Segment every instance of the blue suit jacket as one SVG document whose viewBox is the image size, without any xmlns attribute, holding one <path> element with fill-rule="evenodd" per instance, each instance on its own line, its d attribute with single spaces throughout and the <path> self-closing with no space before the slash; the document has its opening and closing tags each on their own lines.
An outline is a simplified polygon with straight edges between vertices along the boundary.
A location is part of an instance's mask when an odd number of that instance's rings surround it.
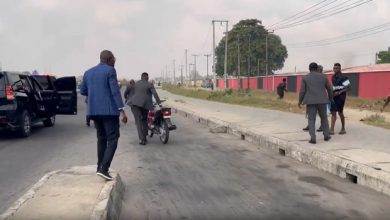
<svg viewBox="0 0 390 220">
<path fill-rule="evenodd" d="M 96 66 L 86 71 L 84 75 L 80 90 L 81 95 L 87 96 L 87 116 L 119 116 L 120 109 L 124 107 L 119 88 L 115 68 L 106 64 L 101 63 Z"/>
</svg>

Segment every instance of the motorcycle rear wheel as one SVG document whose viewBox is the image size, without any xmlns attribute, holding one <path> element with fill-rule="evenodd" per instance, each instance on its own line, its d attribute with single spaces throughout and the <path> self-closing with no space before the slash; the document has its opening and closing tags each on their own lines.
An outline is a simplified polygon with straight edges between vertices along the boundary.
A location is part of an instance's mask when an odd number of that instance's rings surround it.
<svg viewBox="0 0 390 220">
<path fill-rule="evenodd" d="M 160 139 L 163 144 L 166 144 L 168 142 L 169 138 L 169 129 L 167 123 L 164 121 L 162 121 L 160 129 Z"/>
</svg>

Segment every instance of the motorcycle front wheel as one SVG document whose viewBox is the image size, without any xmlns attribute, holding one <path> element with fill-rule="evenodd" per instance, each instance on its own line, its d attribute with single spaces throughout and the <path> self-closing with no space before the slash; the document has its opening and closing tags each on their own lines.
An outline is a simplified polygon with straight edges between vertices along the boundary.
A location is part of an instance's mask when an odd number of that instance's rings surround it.
<svg viewBox="0 0 390 220">
<path fill-rule="evenodd" d="M 169 129 L 167 123 L 164 121 L 162 121 L 160 129 L 160 139 L 163 144 L 166 144 L 168 142 L 169 138 Z"/>
</svg>

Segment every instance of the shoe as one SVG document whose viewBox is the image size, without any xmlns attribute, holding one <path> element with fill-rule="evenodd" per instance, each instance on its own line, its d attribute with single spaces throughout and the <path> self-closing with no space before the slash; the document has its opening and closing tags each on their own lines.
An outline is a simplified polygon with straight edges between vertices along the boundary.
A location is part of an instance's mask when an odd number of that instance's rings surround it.
<svg viewBox="0 0 390 220">
<path fill-rule="evenodd" d="M 331 136 L 327 136 L 329 137 L 324 137 L 324 141 L 329 141 L 331 138 Z"/>
<path fill-rule="evenodd" d="M 335 134 L 334 131 L 330 131 L 329 134 L 330 135 L 334 135 Z"/>
<path fill-rule="evenodd" d="M 316 141 L 314 140 L 309 140 L 308 142 L 311 144 L 316 144 Z"/>
<path fill-rule="evenodd" d="M 146 145 L 146 141 L 144 140 L 140 140 L 139 143 L 141 145 Z"/>
<path fill-rule="evenodd" d="M 323 131 L 321 127 L 316 130 L 318 132 L 322 132 Z"/>
<path fill-rule="evenodd" d="M 98 175 L 104 178 L 105 179 L 110 181 L 113 180 L 113 177 L 109 175 L 111 174 L 108 173 L 108 171 L 103 171 L 101 170 L 97 172 L 97 176 Z"/>
<path fill-rule="evenodd" d="M 90 127 L 90 123 L 88 122 L 85 124 L 89 127 Z"/>
<path fill-rule="evenodd" d="M 309 127 L 308 126 L 302 129 L 304 131 L 309 131 Z"/>
<path fill-rule="evenodd" d="M 343 135 L 347 133 L 346 132 L 344 129 L 340 131 L 339 134 L 339 135 Z"/>
</svg>

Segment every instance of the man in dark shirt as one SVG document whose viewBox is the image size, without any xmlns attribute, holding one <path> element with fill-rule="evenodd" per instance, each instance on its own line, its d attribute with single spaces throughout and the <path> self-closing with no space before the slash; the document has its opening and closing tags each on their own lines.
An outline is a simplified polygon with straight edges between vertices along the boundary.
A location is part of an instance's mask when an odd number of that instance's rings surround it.
<svg viewBox="0 0 390 220">
<path fill-rule="evenodd" d="M 348 77 L 341 73 L 341 66 L 339 63 L 335 63 L 333 68 L 334 72 L 334 75 L 332 76 L 333 92 L 334 101 L 331 105 L 331 112 L 332 116 L 331 123 L 330 134 L 333 135 L 334 131 L 335 123 L 337 119 L 337 113 L 339 114 L 341 121 L 342 127 L 339 133 L 341 135 L 346 134 L 345 123 L 345 117 L 343 113 L 343 111 L 347 95 L 347 91 L 351 88 L 351 85 L 349 80 Z"/>
<path fill-rule="evenodd" d="M 283 99 L 284 97 L 284 92 L 287 92 L 287 89 L 286 78 L 283 78 L 283 82 L 278 85 L 277 88 L 277 93 L 279 97 L 279 99 Z"/>
</svg>

